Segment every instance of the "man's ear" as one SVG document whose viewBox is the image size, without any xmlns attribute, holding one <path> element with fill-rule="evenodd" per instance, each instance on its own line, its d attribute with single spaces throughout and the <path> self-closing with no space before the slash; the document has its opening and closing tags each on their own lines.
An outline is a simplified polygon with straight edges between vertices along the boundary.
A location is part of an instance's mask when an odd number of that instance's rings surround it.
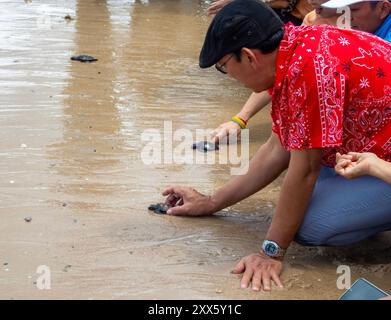
<svg viewBox="0 0 391 320">
<path fill-rule="evenodd" d="M 247 59 L 250 65 L 255 66 L 258 62 L 257 56 L 255 55 L 254 50 L 246 48 L 242 48 L 241 51 L 242 58 Z"/>
<path fill-rule="evenodd" d="M 391 12 L 391 3 L 388 1 L 382 1 L 381 6 L 380 19 L 385 20 Z"/>
</svg>

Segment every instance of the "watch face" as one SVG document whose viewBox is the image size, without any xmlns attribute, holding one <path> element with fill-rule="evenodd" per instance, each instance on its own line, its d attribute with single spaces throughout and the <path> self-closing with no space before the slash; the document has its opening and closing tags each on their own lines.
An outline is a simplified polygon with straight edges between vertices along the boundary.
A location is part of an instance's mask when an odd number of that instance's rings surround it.
<svg viewBox="0 0 391 320">
<path fill-rule="evenodd" d="M 268 243 L 265 248 L 265 250 L 268 254 L 273 255 L 277 254 L 278 248 L 272 243 Z"/>
</svg>

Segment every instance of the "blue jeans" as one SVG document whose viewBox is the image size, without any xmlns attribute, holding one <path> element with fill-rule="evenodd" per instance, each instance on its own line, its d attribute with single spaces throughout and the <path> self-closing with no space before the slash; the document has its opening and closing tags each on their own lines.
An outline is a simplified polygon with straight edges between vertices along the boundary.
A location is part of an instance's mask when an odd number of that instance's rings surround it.
<svg viewBox="0 0 391 320">
<path fill-rule="evenodd" d="M 348 245 L 362 240 L 383 231 L 391 230 L 391 186 L 380 179 L 368 176 L 363 176 L 355 179 L 349 180 L 337 174 L 333 168 L 323 167 L 322 168 L 314 190 L 312 198 L 306 212 L 304 220 L 294 240 L 302 245 L 311 246 L 317 245 L 330 246 L 337 246 Z"/>
</svg>

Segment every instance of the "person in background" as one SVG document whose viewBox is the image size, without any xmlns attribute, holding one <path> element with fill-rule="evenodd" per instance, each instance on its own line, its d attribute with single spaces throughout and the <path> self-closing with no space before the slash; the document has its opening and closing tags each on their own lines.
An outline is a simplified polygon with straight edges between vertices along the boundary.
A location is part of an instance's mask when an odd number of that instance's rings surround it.
<svg viewBox="0 0 391 320">
<path fill-rule="evenodd" d="M 324 8 L 320 5 L 328 1 L 326 0 L 308 0 L 308 3 L 311 5 L 314 10 L 307 14 L 304 19 L 302 24 L 307 26 L 316 25 L 327 24 L 335 26 L 337 25 L 337 21 L 340 15 L 338 14 L 337 13 L 337 9 L 334 9 Z"/>
<path fill-rule="evenodd" d="M 376 154 L 367 152 L 363 153 L 350 152 L 342 155 L 339 153 L 336 154 L 336 158 L 337 162 L 335 166 L 335 171 L 342 176 L 346 178 L 351 179 L 364 176 L 372 176 L 391 184 L 391 163 L 378 157 Z"/>
<path fill-rule="evenodd" d="M 364 176 L 372 176 L 379 179 L 391 184 L 391 163 L 379 158 L 376 154 L 372 153 L 360 153 L 351 152 L 342 155 L 339 153 L 336 154 L 336 160 L 335 171 L 342 176 L 348 179 L 352 179 Z M 391 295 L 386 297 L 379 300 L 391 300 Z"/>
<path fill-rule="evenodd" d="M 351 25 L 353 29 L 371 33 L 391 43 L 391 4 L 389 0 L 375 1 L 349 0 L 332 0 L 322 4 L 322 7 L 335 9 L 349 6 L 351 13 Z"/>
<path fill-rule="evenodd" d="M 266 0 L 262 2 L 264 2 L 272 8 L 277 14 L 284 23 L 292 22 L 295 25 L 301 25 L 305 16 L 312 10 L 311 6 L 308 4 L 307 0 Z M 230 3 L 235 0 L 216 0 L 209 6 L 208 10 L 208 14 L 212 15 L 216 14 L 226 5 Z"/>
</svg>

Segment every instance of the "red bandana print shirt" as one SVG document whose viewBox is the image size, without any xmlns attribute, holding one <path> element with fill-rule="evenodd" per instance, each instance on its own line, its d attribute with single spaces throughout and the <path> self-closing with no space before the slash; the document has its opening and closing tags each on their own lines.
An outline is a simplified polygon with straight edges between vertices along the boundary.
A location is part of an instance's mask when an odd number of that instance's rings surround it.
<svg viewBox="0 0 391 320">
<path fill-rule="evenodd" d="M 367 33 L 356 31 L 339 29 L 327 25 L 295 27 L 287 24 L 277 58 L 276 78 L 272 92 L 272 109 L 273 131 L 278 135 L 283 146 L 289 150 L 319 148 L 323 149 L 322 165 L 335 166 L 335 153 L 360 152 L 372 152 L 391 163 L 391 44 Z"/>
</svg>

